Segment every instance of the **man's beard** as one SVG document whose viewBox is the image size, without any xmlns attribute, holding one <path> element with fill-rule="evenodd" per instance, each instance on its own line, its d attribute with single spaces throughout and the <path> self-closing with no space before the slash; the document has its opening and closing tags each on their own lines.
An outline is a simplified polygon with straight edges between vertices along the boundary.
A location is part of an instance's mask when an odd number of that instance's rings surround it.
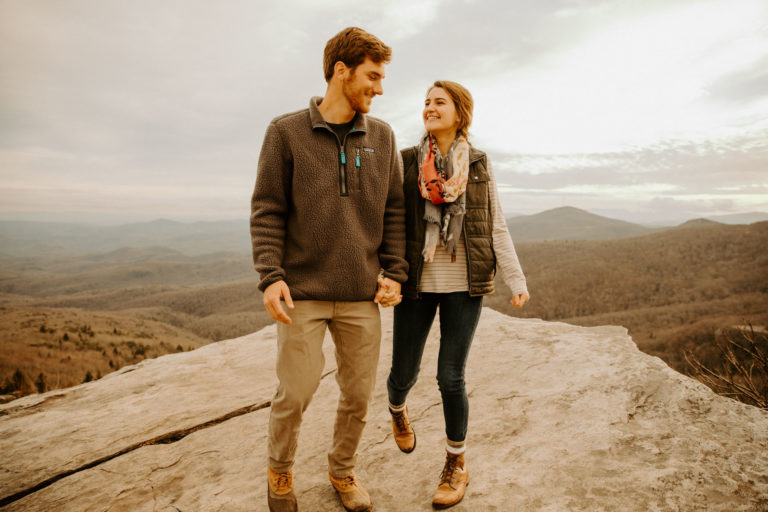
<svg viewBox="0 0 768 512">
<path fill-rule="evenodd" d="M 353 110 L 360 113 L 368 113 L 369 108 L 364 102 L 365 95 L 362 87 L 354 87 L 353 84 L 355 80 L 355 76 L 353 73 L 343 84 L 342 91 Z"/>
</svg>

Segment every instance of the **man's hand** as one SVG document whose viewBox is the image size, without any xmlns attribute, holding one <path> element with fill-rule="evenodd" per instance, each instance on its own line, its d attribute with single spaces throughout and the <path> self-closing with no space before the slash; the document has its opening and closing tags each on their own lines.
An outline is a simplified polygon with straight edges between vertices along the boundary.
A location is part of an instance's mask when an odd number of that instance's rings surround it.
<svg viewBox="0 0 768 512">
<path fill-rule="evenodd" d="M 525 293 L 521 293 L 514 296 L 510 301 L 511 304 L 515 307 L 521 308 L 529 299 L 529 295 Z"/>
<path fill-rule="evenodd" d="M 292 321 L 282 308 L 280 299 L 283 298 L 288 308 L 293 310 L 294 306 L 290 293 L 288 285 L 282 280 L 269 285 L 264 292 L 264 303 L 265 307 L 272 319 L 289 325 Z"/>
<path fill-rule="evenodd" d="M 400 303 L 402 299 L 401 290 L 401 284 L 386 277 L 380 276 L 378 279 L 378 288 L 375 297 L 373 301 L 385 307 L 394 306 Z"/>
</svg>

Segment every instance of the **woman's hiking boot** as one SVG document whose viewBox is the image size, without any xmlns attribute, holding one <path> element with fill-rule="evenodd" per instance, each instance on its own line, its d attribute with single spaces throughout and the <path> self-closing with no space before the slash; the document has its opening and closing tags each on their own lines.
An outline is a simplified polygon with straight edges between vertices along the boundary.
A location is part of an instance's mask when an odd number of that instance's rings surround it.
<svg viewBox="0 0 768 512">
<path fill-rule="evenodd" d="M 390 412 L 392 416 L 392 422 L 394 438 L 397 445 L 400 450 L 406 453 L 412 452 L 415 448 L 416 442 L 415 433 L 411 426 L 407 416 L 407 406 L 403 410 L 396 412 L 390 408 Z"/>
<path fill-rule="evenodd" d="M 469 482 L 469 474 L 465 462 L 464 453 L 458 455 L 447 453 L 446 461 L 441 475 L 439 485 L 434 495 L 432 504 L 435 509 L 444 509 L 452 506 L 461 501 L 464 496 L 466 488 Z"/>
</svg>

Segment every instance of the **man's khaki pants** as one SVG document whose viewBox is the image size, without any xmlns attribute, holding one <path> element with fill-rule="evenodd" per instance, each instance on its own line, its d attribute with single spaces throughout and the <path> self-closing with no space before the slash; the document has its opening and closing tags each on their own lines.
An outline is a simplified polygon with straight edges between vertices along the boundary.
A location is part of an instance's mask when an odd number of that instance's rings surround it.
<svg viewBox="0 0 768 512">
<path fill-rule="evenodd" d="M 325 362 L 322 346 L 327 326 L 334 340 L 337 365 L 336 379 L 340 389 L 340 398 L 336 415 L 332 448 L 328 455 L 330 472 L 337 477 L 346 477 L 355 466 L 357 449 L 365 425 L 369 400 L 374 387 L 380 348 L 381 326 L 378 305 L 372 301 L 358 302 L 340 302 L 301 300 L 294 302 L 295 308 L 287 311 L 292 320 L 291 324 L 278 323 L 278 348 L 276 368 L 279 385 L 271 406 L 268 450 L 270 467 L 277 472 L 288 472 L 293 466 L 302 416 L 319 385 Z"/>
</svg>

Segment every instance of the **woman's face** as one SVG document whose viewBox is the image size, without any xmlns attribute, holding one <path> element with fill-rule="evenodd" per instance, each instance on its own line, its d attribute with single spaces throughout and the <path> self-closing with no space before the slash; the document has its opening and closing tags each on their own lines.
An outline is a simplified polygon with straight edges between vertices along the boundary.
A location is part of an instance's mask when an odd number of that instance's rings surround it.
<svg viewBox="0 0 768 512">
<path fill-rule="evenodd" d="M 423 114 L 423 118 L 426 131 L 436 136 L 440 134 L 449 134 L 453 132 L 454 136 L 459 123 L 458 117 L 455 106 L 451 98 L 443 88 L 437 87 L 433 87 L 429 92 L 426 99 Z"/>
</svg>

